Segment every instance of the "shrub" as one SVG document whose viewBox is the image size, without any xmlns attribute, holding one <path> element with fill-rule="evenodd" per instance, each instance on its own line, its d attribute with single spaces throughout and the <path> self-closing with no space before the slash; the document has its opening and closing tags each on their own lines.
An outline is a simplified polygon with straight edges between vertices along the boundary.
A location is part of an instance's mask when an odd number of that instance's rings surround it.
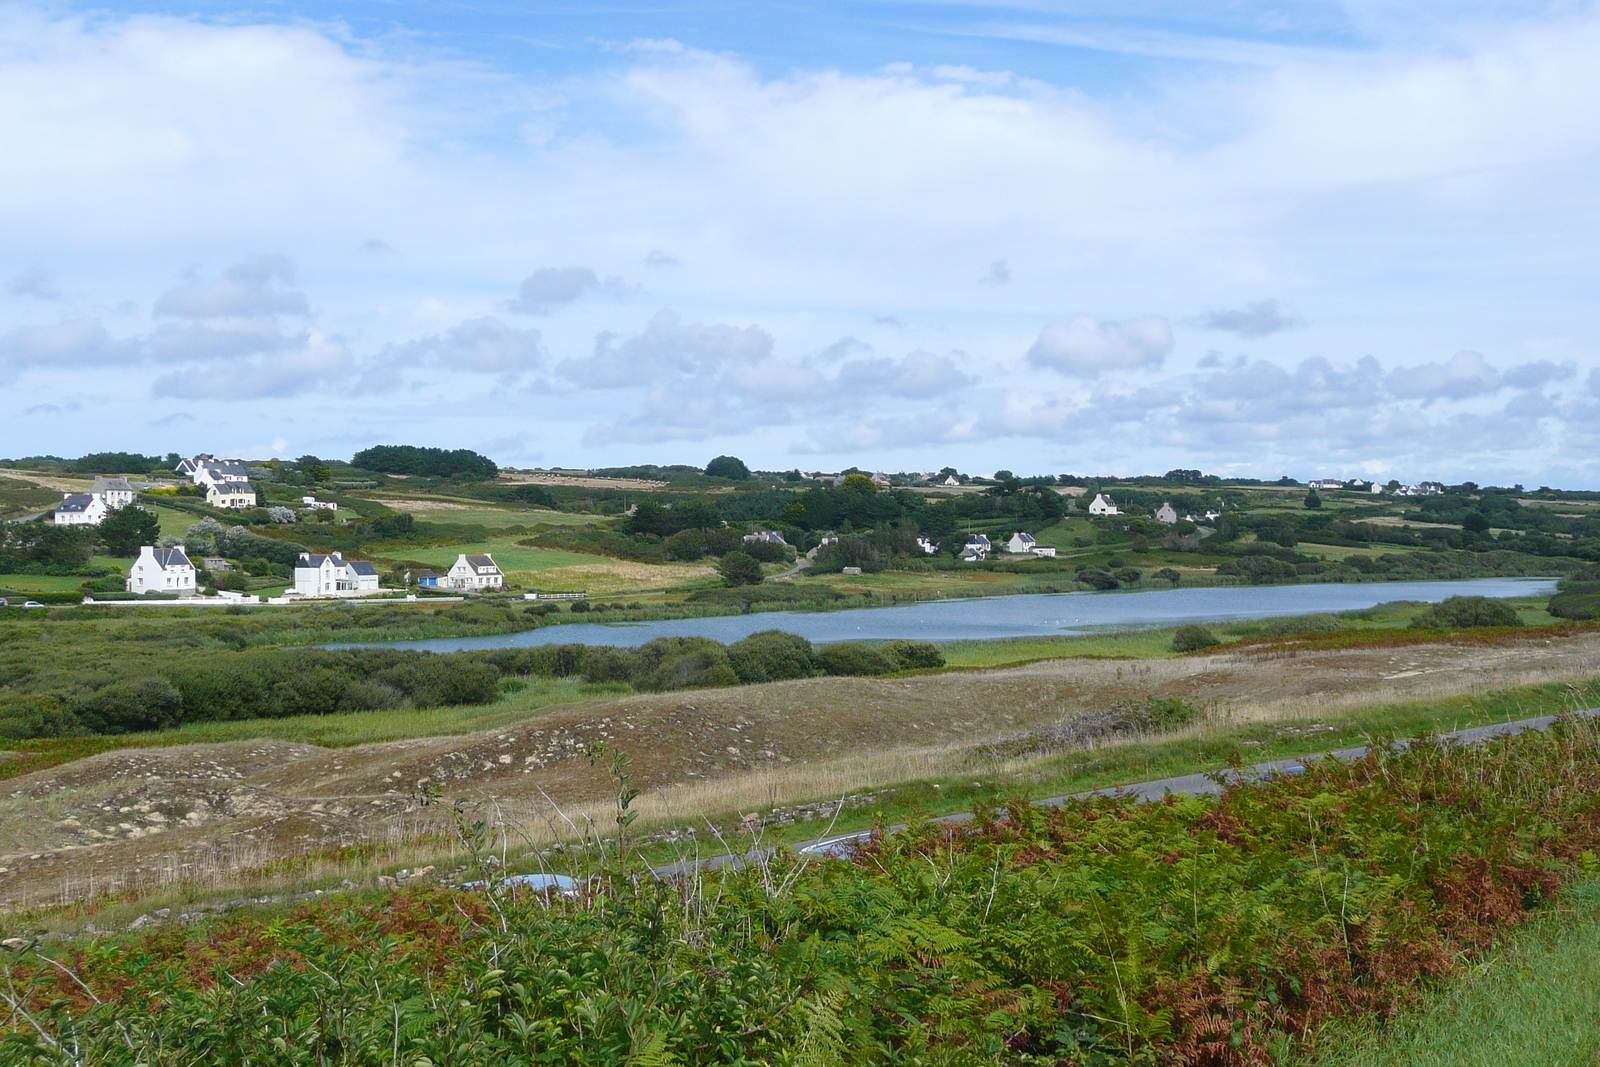
<svg viewBox="0 0 1600 1067">
<path fill-rule="evenodd" d="M 1121 568 L 1115 572 L 1115 577 L 1121 582 L 1126 583 L 1131 585 L 1140 582 L 1142 578 L 1142 574 L 1138 569 L 1131 568 Z"/>
<path fill-rule="evenodd" d="M 726 650 L 719 642 L 704 637 L 666 637 L 654 639 L 633 652 L 633 669 L 629 680 L 634 687 L 642 691 L 663 691 L 689 688 L 729 686 L 738 684 L 738 678 L 730 664 Z"/>
<path fill-rule="evenodd" d="M 752 556 L 742 551 L 732 551 L 723 556 L 717 567 L 718 573 L 730 587 L 745 585 L 760 585 L 764 580 L 760 563 Z"/>
<path fill-rule="evenodd" d="M 118 734 L 165 728 L 183 721 L 183 696 L 166 678 L 154 677 L 114 682 L 97 690 L 77 707 L 77 719 L 97 733 Z"/>
<path fill-rule="evenodd" d="M 560 646 L 581 649 L 582 679 L 589 683 L 614 682 L 629 682 L 634 672 L 634 658 L 628 650 L 611 647 Z"/>
<path fill-rule="evenodd" d="M 1076 576 L 1077 580 L 1086 584 L 1097 590 L 1108 590 L 1115 589 L 1120 586 L 1120 582 L 1110 574 L 1097 568 L 1087 568 L 1078 572 Z"/>
<path fill-rule="evenodd" d="M 841 676 L 872 676 L 890 673 L 899 669 L 897 664 L 877 648 L 861 642 L 836 642 L 824 646 L 817 651 L 815 658 L 818 666 L 828 675 Z"/>
<path fill-rule="evenodd" d="M 1220 643 L 1211 631 L 1199 625 L 1191 624 L 1178 627 L 1174 634 L 1172 645 L 1173 650 L 1180 653 L 1195 651 L 1215 646 Z"/>
<path fill-rule="evenodd" d="M 1172 568 L 1162 568 L 1154 573 L 1154 577 L 1168 581 L 1175 587 L 1181 583 L 1182 576 L 1179 572 Z"/>
<path fill-rule="evenodd" d="M 752 541 L 744 544 L 741 550 L 760 562 L 767 563 L 787 562 L 791 557 L 790 549 L 783 545 L 767 541 Z"/>
<path fill-rule="evenodd" d="M 880 652 L 891 659 L 900 670 L 927 669 L 943 667 L 946 659 L 936 645 L 926 641 L 902 639 L 888 642 L 881 646 Z"/>
<path fill-rule="evenodd" d="M 569 610 L 574 613 L 588 613 L 591 609 L 591 605 L 583 600 L 576 600 L 571 602 Z"/>
<path fill-rule="evenodd" d="M 1411 620 L 1410 627 L 1441 629 L 1520 626 L 1522 622 L 1512 607 L 1502 601 L 1480 596 L 1454 596 L 1429 608 Z"/>
<path fill-rule="evenodd" d="M 728 660 L 740 682 L 748 684 L 809 677 L 816 673 L 813 645 L 805 638 L 778 630 L 766 630 L 751 635 L 726 647 Z"/>
</svg>

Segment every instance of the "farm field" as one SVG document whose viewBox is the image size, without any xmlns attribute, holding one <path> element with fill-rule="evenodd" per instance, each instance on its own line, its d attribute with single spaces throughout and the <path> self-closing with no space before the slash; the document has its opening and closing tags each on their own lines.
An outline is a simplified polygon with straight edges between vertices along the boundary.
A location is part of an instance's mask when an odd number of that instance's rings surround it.
<svg viewBox="0 0 1600 1067">
<path fill-rule="evenodd" d="M 553 591 L 585 591 L 600 595 L 646 591 L 720 583 L 710 566 L 699 564 L 650 564 L 558 550 L 526 547 L 515 543 L 520 537 L 488 538 L 477 543 L 407 550 L 407 557 L 437 567 L 448 567 L 460 553 L 493 555 L 512 587 Z"/>
</svg>

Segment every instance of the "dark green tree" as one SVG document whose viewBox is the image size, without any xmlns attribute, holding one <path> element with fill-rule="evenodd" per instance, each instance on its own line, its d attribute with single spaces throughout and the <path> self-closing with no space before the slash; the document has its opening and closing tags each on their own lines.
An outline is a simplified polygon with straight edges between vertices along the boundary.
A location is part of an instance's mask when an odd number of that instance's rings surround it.
<svg viewBox="0 0 1600 1067">
<path fill-rule="evenodd" d="M 153 514 L 134 503 L 111 511 L 99 525 L 98 535 L 110 555 L 120 557 L 133 557 L 138 555 L 141 546 L 155 544 L 160 535 L 159 519 Z"/>
<path fill-rule="evenodd" d="M 723 455 L 717 457 L 708 463 L 705 469 L 705 474 L 710 477 L 717 477 L 740 481 L 750 479 L 752 475 L 745 463 L 736 457 Z"/>
<path fill-rule="evenodd" d="M 717 567 L 718 572 L 729 586 L 753 585 L 760 584 L 764 581 L 760 563 L 753 557 L 743 551 L 734 551 L 723 556 Z"/>
<path fill-rule="evenodd" d="M 1311 489 L 1304 499 L 1304 507 L 1308 509 L 1318 509 L 1322 507 L 1322 502 L 1318 493 L 1315 489 Z"/>
</svg>

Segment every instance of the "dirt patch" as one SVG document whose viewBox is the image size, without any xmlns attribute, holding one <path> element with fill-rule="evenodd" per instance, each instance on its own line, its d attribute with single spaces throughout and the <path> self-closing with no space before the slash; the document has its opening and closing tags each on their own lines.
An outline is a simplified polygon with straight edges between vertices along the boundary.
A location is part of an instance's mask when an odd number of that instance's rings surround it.
<svg viewBox="0 0 1600 1067">
<path fill-rule="evenodd" d="M 502 473 L 499 477 L 501 481 L 510 484 L 528 484 L 590 488 L 636 490 L 653 490 L 665 487 L 668 483 L 659 481 L 636 479 L 592 477 L 583 475 L 570 475 L 550 473 L 530 474 L 520 474 Z"/>
<path fill-rule="evenodd" d="M 603 800 L 609 787 L 603 770 L 583 757 L 596 742 L 607 742 L 631 754 L 636 786 L 733 805 L 731 786 L 761 779 L 773 792 L 771 803 L 826 795 L 838 781 L 820 778 L 821 770 L 852 759 L 889 761 L 896 753 L 956 752 L 1147 696 L 1178 696 L 1241 720 L 1316 716 L 1329 706 L 1435 696 L 1600 673 L 1600 634 L 1476 649 L 1444 644 L 1286 654 L 1269 651 L 1152 661 L 1054 660 L 1011 669 L 893 679 L 824 678 L 740 688 L 642 696 L 543 710 L 516 725 L 482 733 L 329 749 L 274 740 L 115 751 L 11 780 L 0 793 L 0 904 L 40 903 L 113 887 L 181 881 L 202 868 L 225 872 L 329 847 L 403 838 L 439 824 L 441 808 L 420 809 L 418 797 L 435 787 L 445 799 L 472 796 L 526 812 L 553 803 L 572 808 Z"/>
<path fill-rule="evenodd" d="M 385 498 L 378 501 L 393 510 L 416 513 L 435 512 L 464 511 L 493 512 L 509 514 L 514 512 L 488 505 L 472 505 L 443 501 L 410 498 L 406 499 L 389 499 Z"/>
</svg>

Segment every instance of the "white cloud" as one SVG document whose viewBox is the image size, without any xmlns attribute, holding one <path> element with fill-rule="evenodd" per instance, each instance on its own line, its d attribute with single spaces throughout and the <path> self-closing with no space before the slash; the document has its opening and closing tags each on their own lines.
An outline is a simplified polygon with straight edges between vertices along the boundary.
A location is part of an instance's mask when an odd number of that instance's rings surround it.
<svg viewBox="0 0 1600 1067">
<path fill-rule="evenodd" d="M 1104 373 L 1144 371 L 1158 369 L 1174 348 L 1174 337 L 1166 319 L 1157 315 L 1148 315 L 1124 322 L 1100 322 L 1086 315 L 1079 315 L 1067 322 L 1052 322 L 1045 326 L 1039 337 L 1027 353 L 1027 359 L 1033 366 L 1052 369 L 1070 377 L 1093 379 Z"/>
<path fill-rule="evenodd" d="M 308 315 L 309 309 L 303 293 L 273 287 L 274 281 L 293 286 L 297 278 L 292 262 L 284 255 L 253 255 L 226 269 L 220 277 L 208 282 L 194 279 L 164 293 L 156 300 L 154 311 L 158 315 L 195 319 L 235 317 L 248 318 L 281 314 Z"/>
<path fill-rule="evenodd" d="M 46 301 L 55 302 L 63 300 L 63 294 L 53 278 L 46 272 L 37 269 L 27 271 L 15 277 L 8 285 L 8 292 L 14 296 L 24 296 Z"/>
<path fill-rule="evenodd" d="M 524 279 L 519 288 L 518 297 L 506 304 L 507 310 L 528 314 L 544 315 L 572 303 L 587 292 L 602 291 L 622 292 L 626 288 L 619 278 L 600 279 L 591 268 L 573 267 L 569 268 L 540 268 Z"/>
<path fill-rule="evenodd" d="M 134 355 L 127 345 L 114 342 L 98 320 L 80 319 L 49 325 L 18 327 L 0 335 L 0 382 L 10 382 L 29 369 L 63 369 L 112 365 L 129 362 Z"/>
<path fill-rule="evenodd" d="M 1488 394 L 1500 388 L 1501 382 L 1499 372 L 1478 352 L 1463 349 L 1444 363 L 1430 363 L 1407 368 L 1397 368 L 1389 373 L 1386 384 L 1390 392 L 1398 397 L 1428 401 L 1446 399 L 1459 400 Z"/>
<path fill-rule="evenodd" d="M 580 385 L 604 389 L 628 388 L 677 377 L 712 374 L 728 366 L 760 362 L 771 356 L 775 339 L 759 326 L 736 327 L 722 324 L 683 324 L 681 315 L 668 309 L 655 313 L 641 333 L 618 342 L 616 333 L 605 332 L 596 336 L 592 357 L 563 360 L 557 370 Z"/>
<path fill-rule="evenodd" d="M 155 380 L 151 387 L 152 396 L 200 400 L 232 401 L 300 396 L 323 388 L 331 382 L 348 377 L 354 370 L 354 362 L 348 350 L 338 341 L 313 333 L 294 349 L 227 364 L 225 370 L 214 366 L 201 365 L 163 375 Z"/>
<path fill-rule="evenodd" d="M 465 370 L 511 376 L 538 369 L 544 365 L 547 356 L 539 330 L 512 327 L 495 316 L 483 316 L 464 321 L 439 335 L 431 335 L 389 350 L 378 361 L 398 365 L 428 364 L 452 371 Z"/>
<path fill-rule="evenodd" d="M 1300 316 L 1281 312 L 1276 298 L 1247 304 L 1243 309 L 1225 310 L 1209 310 L 1199 321 L 1199 325 L 1208 329 L 1228 331 L 1252 338 L 1263 337 L 1282 330 L 1304 326 L 1306 321 Z"/>
</svg>

